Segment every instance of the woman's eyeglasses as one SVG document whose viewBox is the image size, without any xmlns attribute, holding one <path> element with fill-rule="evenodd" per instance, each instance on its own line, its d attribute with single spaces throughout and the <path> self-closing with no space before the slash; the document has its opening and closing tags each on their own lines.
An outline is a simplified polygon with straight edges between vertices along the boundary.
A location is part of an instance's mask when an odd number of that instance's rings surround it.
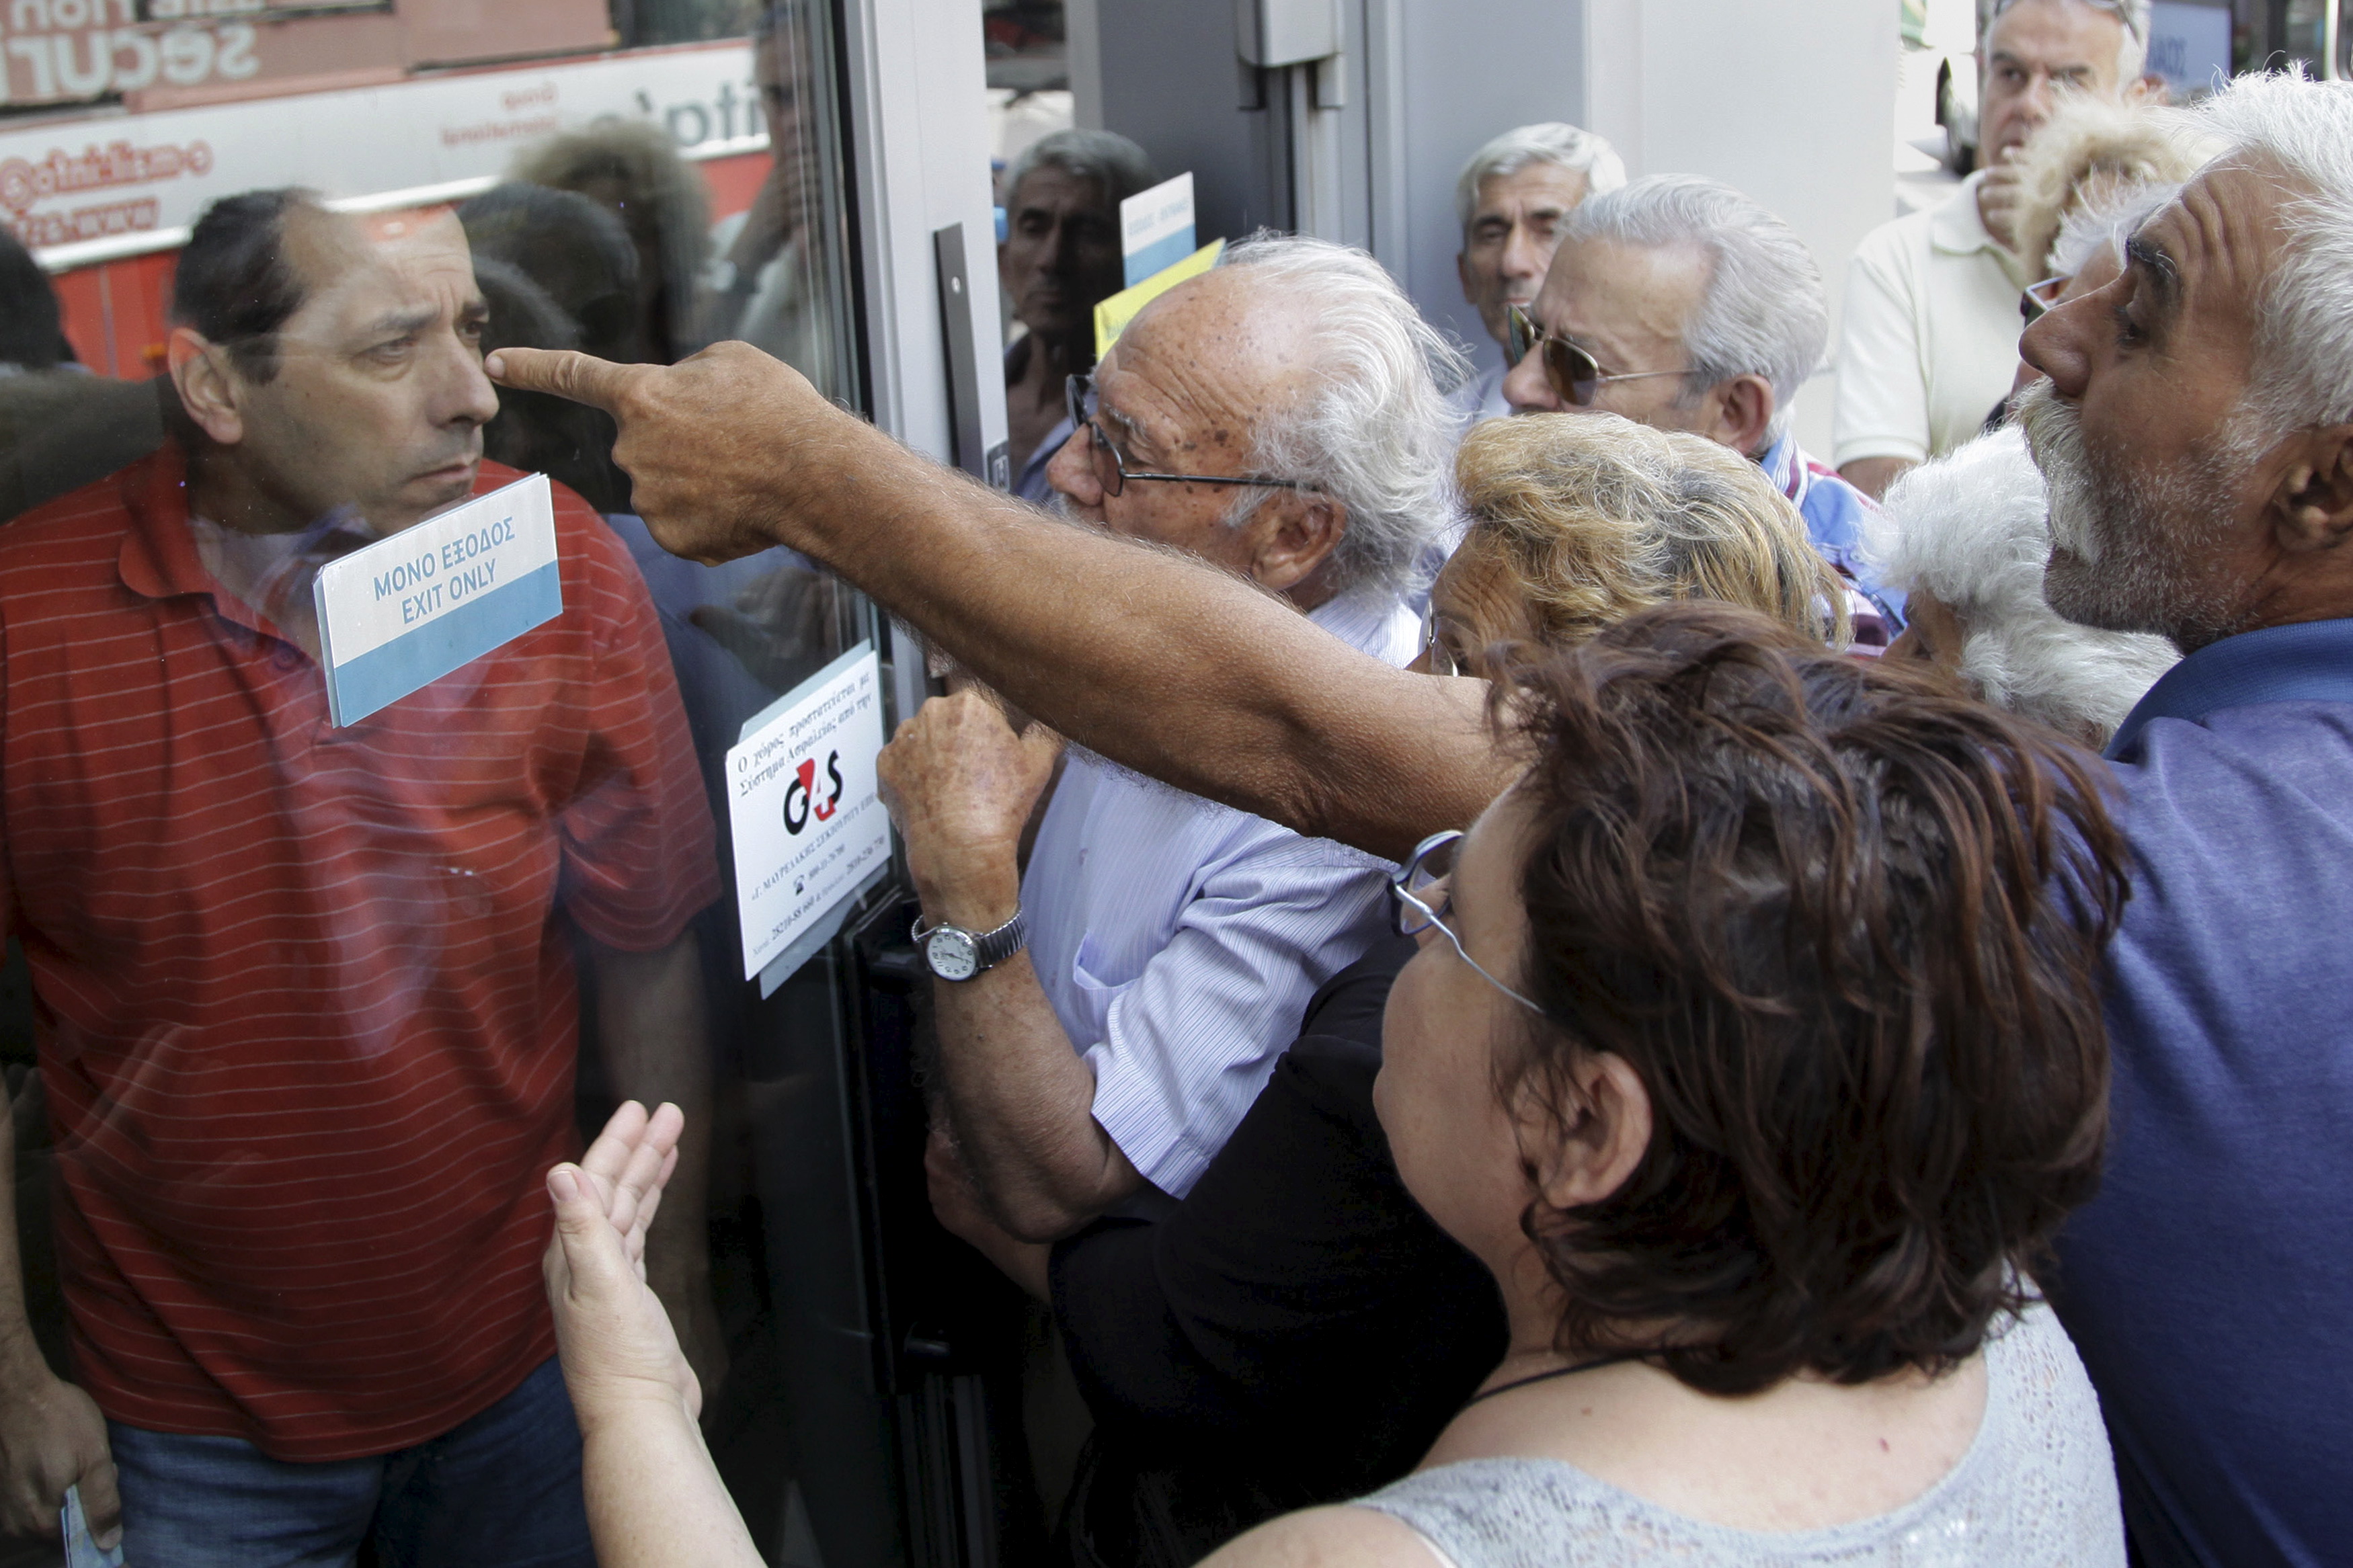
<svg viewBox="0 0 2353 1568">
<path fill-rule="evenodd" d="M 1512 364 L 1520 363 L 1533 349 L 1542 348 L 1545 374 L 1555 394 L 1571 406 L 1588 407 L 1600 385 L 1608 383 L 1689 374 L 1684 370 L 1605 374 L 1590 353 L 1578 344 L 1543 327 L 1520 305 L 1507 306 L 1507 323 Z"/>
<path fill-rule="evenodd" d="M 1457 933 L 1445 921 L 1451 910 L 1451 898 L 1437 886 L 1451 876 L 1464 833 L 1460 830 L 1446 830 L 1424 839 L 1388 885 L 1392 899 L 1394 929 L 1401 935 L 1412 936 L 1435 926 L 1448 940 L 1464 963 L 1506 996 L 1542 1017 L 1542 1007 L 1501 982 L 1469 955 Z"/>
<path fill-rule="evenodd" d="M 2020 305 L 2023 322 L 2031 324 L 2060 302 L 2060 297 L 2072 278 L 2065 276 L 2053 276 L 2035 282 L 2021 291 Z"/>
<path fill-rule="evenodd" d="M 1284 479 L 1148 472 L 1128 468 L 1124 456 L 1099 424 L 1100 398 L 1091 373 L 1071 374 L 1066 380 L 1066 406 L 1073 430 L 1086 430 L 1092 471 L 1105 496 L 1121 496 L 1126 482 L 1133 480 L 1195 483 L 1227 486 L 1284 488 L 1309 491 L 1318 488 L 1309 482 Z"/>
</svg>

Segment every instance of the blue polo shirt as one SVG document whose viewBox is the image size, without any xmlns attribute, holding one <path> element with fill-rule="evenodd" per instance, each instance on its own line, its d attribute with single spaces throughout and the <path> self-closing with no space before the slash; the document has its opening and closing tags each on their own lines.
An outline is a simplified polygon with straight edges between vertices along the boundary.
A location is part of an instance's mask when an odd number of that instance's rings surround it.
<svg viewBox="0 0 2353 1568">
<path fill-rule="evenodd" d="M 2149 1567 L 2340 1563 L 2353 1554 L 2353 618 L 2260 629 L 2203 647 L 2165 675 L 2133 710 L 2111 744 L 2136 863 L 2133 895 L 2113 949 L 2107 1015 L 2114 1060 L 2111 1142 L 2100 1194 L 2068 1222 L 2050 1289 L 2104 1402 L 2129 1526 Z"/>
</svg>

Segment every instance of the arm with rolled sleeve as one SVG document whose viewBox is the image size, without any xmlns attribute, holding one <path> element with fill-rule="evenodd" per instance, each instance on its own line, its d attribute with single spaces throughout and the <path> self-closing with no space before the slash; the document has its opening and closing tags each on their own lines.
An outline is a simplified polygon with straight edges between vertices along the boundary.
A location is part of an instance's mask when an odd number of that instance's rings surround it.
<svg viewBox="0 0 2353 1568">
<path fill-rule="evenodd" d="M 1834 423 L 1834 466 L 1842 470 L 1859 460 L 1885 458 L 1915 464 L 1929 457 L 1931 436 L 1917 278 L 1907 263 L 1900 226 L 1888 226 L 1865 237 L 1850 265 L 1842 314 Z"/>
</svg>

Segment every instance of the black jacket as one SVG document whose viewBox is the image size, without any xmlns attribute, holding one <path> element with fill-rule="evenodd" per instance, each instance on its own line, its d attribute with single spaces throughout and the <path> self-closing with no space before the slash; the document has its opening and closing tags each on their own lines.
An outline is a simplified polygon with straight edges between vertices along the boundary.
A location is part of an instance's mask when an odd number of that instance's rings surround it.
<svg viewBox="0 0 2353 1568">
<path fill-rule="evenodd" d="M 1106 1220 L 1056 1246 L 1051 1268 L 1054 1313 L 1098 1429 L 1071 1524 L 1094 1539 L 1096 1557 L 1108 1562 L 1191 1562 L 1236 1531 L 1283 1510 L 1363 1494 L 1408 1472 L 1505 1352 L 1507 1327 L 1492 1276 L 1422 1213 L 1399 1182 L 1371 1101 L 1387 994 L 1415 944 L 1389 939 L 1320 990 L 1262 1094 L 1183 1202 L 1159 1221 Z"/>
</svg>

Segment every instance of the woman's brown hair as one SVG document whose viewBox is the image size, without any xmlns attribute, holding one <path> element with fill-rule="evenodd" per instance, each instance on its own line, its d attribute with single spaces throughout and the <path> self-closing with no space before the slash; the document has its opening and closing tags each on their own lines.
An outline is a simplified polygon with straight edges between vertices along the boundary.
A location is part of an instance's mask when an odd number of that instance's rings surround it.
<svg viewBox="0 0 2353 1568">
<path fill-rule="evenodd" d="M 2101 954 L 2126 897 L 2126 847 L 2103 806 L 2101 763 L 2048 733 L 1968 698 L 1938 673 L 1835 655 L 1757 614 L 1697 603 L 1645 613 L 1520 676 L 1500 705 L 1534 744 L 1535 763 L 1518 788 L 1535 821 L 1522 882 L 1529 929 L 1520 983 L 1549 1021 L 1499 1063 L 1504 1089 L 1531 1087 L 1563 1118 L 1567 1067 L 1582 1052 L 1613 1052 L 1641 1075 L 1653 1108 L 1652 1140 L 1629 1180 L 1603 1202 L 1562 1211 L 1534 1204 L 1523 1220 L 1565 1297 L 1563 1348 L 1637 1350 L 1694 1388 L 1751 1393 L 1801 1371 L 1855 1384 L 1910 1368 L 1936 1373 L 1973 1354 L 1997 1315 L 2019 1310 L 2062 1218 L 2094 1191 L 2105 1128 L 2107 1063 L 2099 991 Z"/>
</svg>

